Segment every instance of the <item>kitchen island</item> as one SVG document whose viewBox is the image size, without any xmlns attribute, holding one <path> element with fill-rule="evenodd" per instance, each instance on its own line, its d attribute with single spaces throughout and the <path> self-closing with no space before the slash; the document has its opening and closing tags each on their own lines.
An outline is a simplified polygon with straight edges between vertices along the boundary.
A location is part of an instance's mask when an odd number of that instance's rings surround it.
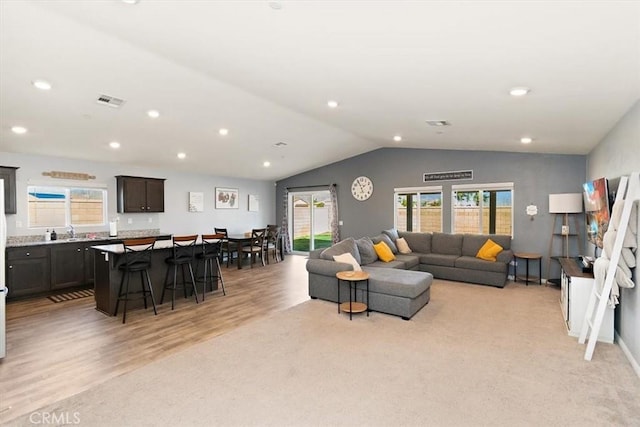
<svg viewBox="0 0 640 427">
<path fill-rule="evenodd" d="M 110 316 L 114 315 L 122 273 L 118 267 L 122 261 L 124 250 L 122 243 L 114 244 L 98 245 L 90 247 L 95 251 L 95 277 L 94 292 L 96 304 L 96 309 Z M 169 240 L 157 240 L 153 250 L 151 267 L 149 271 L 156 304 L 159 304 L 167 269 L 165 259 L 172 256 L 173 241 Z M 143 307 L 143 299 L 131 301 L 128 309 Z M 131 286 L 138 286 L 139 279 L 132 277 Z M 196 269 L 194 263 L 194 275 Z"/>
</svg>

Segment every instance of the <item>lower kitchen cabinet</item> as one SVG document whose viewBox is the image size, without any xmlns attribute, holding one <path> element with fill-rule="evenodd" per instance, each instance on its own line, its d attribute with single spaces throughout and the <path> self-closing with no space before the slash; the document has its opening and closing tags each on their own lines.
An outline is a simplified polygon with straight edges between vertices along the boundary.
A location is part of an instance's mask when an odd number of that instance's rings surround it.
<svg viewBox="0 0 640 427">
<path fill-rule="evenodd" d="M 50 278 L 50 268 L 49 247 L 30 247 L 28 248 L 8 248 L 6 260 L 7 268 L 6 272 L 7 276 L 7 285 L 9 289 L 8 298 L 25 296 L 48 291 L 51 285 Z"/>
<path fill-rule="evenodd" d="M 51 262 L 51 289 L 53 290 L 77 286 L 85 284 L 85 244 L 79 243 L 74 243 L 58 244 L 51 246 L 50 250 Z"/>
</svg>

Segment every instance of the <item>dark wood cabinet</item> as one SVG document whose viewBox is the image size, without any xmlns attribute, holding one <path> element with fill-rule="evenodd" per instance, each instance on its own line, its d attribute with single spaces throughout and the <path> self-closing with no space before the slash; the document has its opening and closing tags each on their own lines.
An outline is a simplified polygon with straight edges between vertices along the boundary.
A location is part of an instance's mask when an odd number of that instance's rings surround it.
<svg viewBox="0 0 640 427">
<path fill-rule="evenodd" d="M 51 247 L 51 289 L 53 290 L 82 285 L 85 284 L 85 258 L 84 243 L 73 243 L 57 244 Z"/>
<path fill-rule="evenodd" d="M 95 251 L 91 249 L 91 246 L 101 244 L 93 242 L 91 243 L 85 243 L 83 248 L 84 256 L 84 279 L 86 284 L 94 284 L 95 280 L 94 264 L 95 256 Z"/>
<path fill-rule="evenodd" d="M 164 179 L 124 176 L 116 176 L 117 184 L 117 207 L 118 213 L 160 212 L 164 212 Z"/>
<path fill-rule="evenodd" d="M 4 179 L 4 188 L 5 194 L 4 193 L 5 214 L 17 214 L 16 191 L 16 173 L 17 167 L 0 166 L 0 179 Z"/>
<path fill-rule="evenodd" d="M 20 247 L 18 248 L 7 248 L 6 254 L 7 272 L 7 286 L 9 289 L 9 298 L 24 296 L 48 291 L 50 288 L 50 272 L 49 251 L 49 247 Z"/>
</svg>

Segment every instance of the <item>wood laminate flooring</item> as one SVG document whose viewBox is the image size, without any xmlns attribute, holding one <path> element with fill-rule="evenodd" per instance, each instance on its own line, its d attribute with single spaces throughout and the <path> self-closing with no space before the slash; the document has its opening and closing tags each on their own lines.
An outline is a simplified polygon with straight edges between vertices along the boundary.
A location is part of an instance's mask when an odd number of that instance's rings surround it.
<svg viewBox="0 0 640 427">
<path fill-rule="evenodd" d="M 176 309 L 171 311 L 171 302 L 158 306 L 158 315 L 154 316 L 151 308 L 128 311 L 126 324 L 122 325 L 122 315 L 110 317 L 98 312 L 93 298 L 84 298 L 56 304 L 45 297 L 7 303 L 7 357 L 0 360 L 0 423 L 88 389 L 109 379 L 126 373 L 195 344 L 219 335 L 251 321 L 257 321 L 271 313 L 291 307 L 308 299 L 308 281 L 305 267 L 306 257 L 290 255 L 282 262 L 242 269 L 222 267 L 226 291 L 225 297 L 220 290 L 206 294 L 206 301 L 196 304 L 193 298 L 176 300 Z"/>
</svg>

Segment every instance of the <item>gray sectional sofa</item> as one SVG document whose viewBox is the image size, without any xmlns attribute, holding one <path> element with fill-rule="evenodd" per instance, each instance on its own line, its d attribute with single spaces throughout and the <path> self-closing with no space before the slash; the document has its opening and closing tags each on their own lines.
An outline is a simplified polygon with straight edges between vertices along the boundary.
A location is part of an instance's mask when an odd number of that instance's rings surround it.
<svg viewBox="0 0 640 427">
<path fill-rule="evenodd" d="M 359 239 L 347 238 L 329 248 L 310 252 L 306 267 L 308 272 L 310 297 L 337 302 L 338 290 L 337 272 L 354 269 L 351 264 L 333 261 L 333 256 L 349 252 L 370 276 L 370 309 L 399 316 L 406 320 L 411 318 L 417 311 L 430 301 L 430 288 L 433 277 L 451 280 L 502 287 L 506 285 L 509 263 L 514 256 L 510 248 L 511 237 L 504 235 L 485 235 L 401 232 L 391 229 L 371 238 L 365 237 Z M 475 256 L 481 247 L 489 238 L 504 248 L 497 256 L 495 262 L 480 259 Z M 395 260 L 388 262 L 380 261 L 371 246 L 380 241 L 385 241 L 395 255 Z M 400 254 L 394 242 L 400 237 L 404 238 L 412 252 L 408 254 Z M 346 283 L 341 282 L 340 296 L 348 301 L 349 289 Z M 364 297 L 364 283 L 359 283 L 356 292 L 358 300 L 362 301 Z"/>
</svg>

